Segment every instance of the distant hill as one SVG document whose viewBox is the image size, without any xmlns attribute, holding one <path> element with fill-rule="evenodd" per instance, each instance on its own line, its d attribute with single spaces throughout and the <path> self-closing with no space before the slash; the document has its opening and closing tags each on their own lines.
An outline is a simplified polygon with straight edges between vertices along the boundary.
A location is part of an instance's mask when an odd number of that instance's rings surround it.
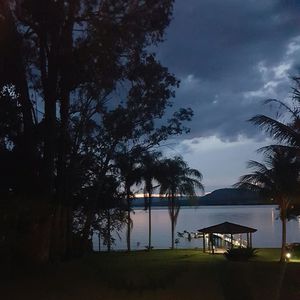
<svg viewBox="0 0 300 300">
<path fill-rule="evenodd" d="M 202 205 L 251 205 L 262 204 L 262 200 L 256 192 L 243 189 L 225 188 L 227 189 L 220 189 L 216 190 L 211 193 L 199 198 L 199 204 Z"/>
<path fill-rule="evenodd" d="M 179 201 L 182 206 L 220 205 L 249 205 L 268 204 L 259 197 L 258 193 L 249 190 L 229 188 L 221 189 L 216 190 L 211 193 L 201 197 L 197 197 L 193 200 L 184 198 Z M 154 206 L 167 206 L 167 199 L 156 197 L 154 197 L 152 201 Z M 138 198 L 133 200 L 133 206 L 138 207 L 144 207 L 144 198 Z"/>
</svg>

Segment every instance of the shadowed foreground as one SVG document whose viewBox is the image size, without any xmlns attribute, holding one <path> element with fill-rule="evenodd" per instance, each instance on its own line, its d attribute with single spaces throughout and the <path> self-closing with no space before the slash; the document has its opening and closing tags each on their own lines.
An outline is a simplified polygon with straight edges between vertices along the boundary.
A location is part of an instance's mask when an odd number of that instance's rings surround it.
<svg viewBox="0 0 300 300">
<path fill-rule="evenodd" d="M 1 299 L 41 299 L 45 300 L 109 299 L 225 299 L 231 300 L 238 299 L 300 299 L 300 264 L 296 263 L 281 264 L 277 262 L 279 255 L 279 249 L 261 249 L 256 260 L 249 262 L 229 262 L 221 255 L 214 255 L 204 254 L 198 250 L 156 250 L 151 252 L 115 253 L 109 254 L 105 253 L 95 254 L 80 260 L 39 269 L 24 270 L 15 274 L 11 274 L 1 281 Z"/>
</svg>

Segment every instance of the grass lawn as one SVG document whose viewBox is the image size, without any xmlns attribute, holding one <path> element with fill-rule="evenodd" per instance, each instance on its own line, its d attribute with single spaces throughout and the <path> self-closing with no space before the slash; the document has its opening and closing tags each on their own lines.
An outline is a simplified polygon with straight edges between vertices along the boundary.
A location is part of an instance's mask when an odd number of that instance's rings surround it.
<svg viewBox="0 0 300 300">
<path fill-rule="evenodd" d="M 13 299 L 48 300 L 57 300 L 64 299 L 68 300 L 121 299 L 142 299 L 187 299 L 223 299 L 230 300 L 241 299 L 245 300 L 252 299 L 279 299 L 283 300 L 290 299 L 300 299 L 300 263 L 279 264 L 277 261 L 279 257 L 279 249 L 260 249 L 257 258 L 249 262 L 229 262 L 221 255 L 214 255 L 204 254 L 199 250 L 155 250 L 151 252 L 113 253 L 104 253 L 94 254 L 77 261 L 70 262 L 28 271 L 18 272 L 18 275 L 11 275 L 1 281 L 0 299 L 7 300 Z"/>
</svg>

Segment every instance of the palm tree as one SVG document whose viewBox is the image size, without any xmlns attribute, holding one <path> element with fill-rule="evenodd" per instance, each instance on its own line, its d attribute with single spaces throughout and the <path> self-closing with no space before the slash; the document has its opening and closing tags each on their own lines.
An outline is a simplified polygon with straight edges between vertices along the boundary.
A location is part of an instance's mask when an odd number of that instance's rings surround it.
<svg viewBox="0 0 300 300">
<path fill-rule="evenodd" d="M 270 99 L 264 102 L 267 104 L 277 104 L 280 109 L 283 109 L 284 113 L 280 115 L 282 116 L 281 121 L 279 118 L 275 119 L 271 117 L 264 115 L 257 115 L 250 119 L 250 121 L 261 128 L 280 144 L 272 145 L 260 149 L 265 152 L 271 152 L 275 149 L 281 148 L 285 151 L 293 152 L 292 153 L 297 156 L 300 156 L 300 111 L 299 107 L 300 99 L 300 77 L 294 77 L 295 86 L 293 89 L 293 97 L 292 95 L 293 104 L 288 104 L 282 101 L 275 99 Z M 289 121 L 284 121 L 287 117 Z"/>
<path fill-rule="evenodd" d="M 132 226 L 131 213 L 132 199 L 134 195 L 131 190 L 132 186 L 140 181 L 140 171 L 138 167 L 138 159 L 140 154 L 135 151 L 128 152 L 123 149 L 123 151 L 115 155 L 115 163 L 120 175 L 121 180 L 124 184 L 124 188 L 126 204 L 127 216 L 127 233 L 126 237 L 127 241 L 127 250 L 130 251 L 131 249 L 131 232 Z"/>
<path fill-rule="evenodd" d="M 160 167 L 160 173 L 159 177 L 160 187 L 160 194 L 168 198 L 169 211 L 171 222 L 171 249 L 174 249 L 174 232 L 177 219 L 179 212 L 180 206 L 178 202 L 178 196 L 185 196 L 192 197 L 196 196 L 196 189 L 199 189 L 199 191 L 203 192 L 204 188 L 201 182 L 202 178 L 202 174 L 198 170 L 189 168 L 186 162 L 184 162 L 182 158 L 178 156 L 171 159 L 169 158 L 162 160 Z"/>
<path fill-rule="evenodd" d="M 280 118 L 275 119 L 265 115 L 257 115 L 250 119 L 250 121 L 262 129 L 278 142 L 277 144 L 273 144 L 257 150 L 264 153 L 267 155 L 272 156 L 274 152 L 279 152 L 277 151 L 285 152 L 290 157 L 294 157 L 298 162 L 300 158 L 300 111 L 299 107 L 300 99 L 300 77 L 293 77 L 294 85 L 292 89 L 292 101 L 286 102 L 275 99 L 270 99 L 266 101 L 266 103 L 277 104 L 280 109 L 283 109 L 283 113 Z M 293 199 L 294 202 L 287 211 L 288 217 L 293 217 L 300 214 L 299 203 L 299 196 Z"/>
<path fill-rule="evenodd" d="M 272 154 L 265 155 L 264 164 L 256 161 L 251 161 L 247 164 L 249 168 L 253 169 L 252 173 L 242 176 L 237 184 L 235 184 L 235 187 L 244 188 L 257 191 L 266 199 L 272 200 L 279 206 L 280 214 L 280 219 L 282 223 L 282 234 L 281 253 L 280 260 L 281 262 L 285 261 L 286 231 L 287 212 L 299 192 L 299 161 L 292 155 L 288 152 L 284 151 L 281 149 L 275 149 Z"/>
<path fill-rule="evenodd" d="M 148 209 L 148 245 L 147 247 L 150 252 L 152 246 L 151 242 L 152 236 L 152 216 L 151 212 L 152 206 L 152 200 L 153 192 L 156 187 L 152 183 L 159 180 L 159 171 L 160 173 L 159 166 L 160 164 L 159 159 L 161 156 L 161 152 L 155 152 L 151 153 L 146 151 L 141 157 L 140 161 L 141 165 L 140 169 L 141 171 L 141 177 L 144 182 L 144 196 L 146 200 L 146 209 Z"/>
</svg>

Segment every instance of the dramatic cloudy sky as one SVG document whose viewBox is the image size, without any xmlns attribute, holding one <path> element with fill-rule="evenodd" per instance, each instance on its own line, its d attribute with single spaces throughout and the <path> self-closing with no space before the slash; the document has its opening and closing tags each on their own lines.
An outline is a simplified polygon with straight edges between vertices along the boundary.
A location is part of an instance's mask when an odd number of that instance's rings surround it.
<svg viewBox="0 0 300 300">
<path fill-rule="evenodd" d="M 191 107 L 195 113 L 193 121 L 190 123 L 191 133 L 179 140 L 170 141 L 166 151 L 170 154 L 181 154 L 191 167 L 196 168 L 202 171 L 207 192 L 220 188 L 230 186 L 237 181 L 238 177 L 246 172 L 246 162 L 251 159 L 261 159 L 254 151 L 268 142 L 263 134 L 246 120 L 259 113 L 274 115 L 276 110 L 262 104 L 262 100 L 268 98 L 286 99 L 291 93 L 289 76 L 297 74 L 300 64 L 300 0 L 176 0 L 174 18 L 167 31 L 166 40 L 158 49 L 157 54 L 159 58 L 182 82 L 176 96 L 175 106 Z"/>
</svg>

